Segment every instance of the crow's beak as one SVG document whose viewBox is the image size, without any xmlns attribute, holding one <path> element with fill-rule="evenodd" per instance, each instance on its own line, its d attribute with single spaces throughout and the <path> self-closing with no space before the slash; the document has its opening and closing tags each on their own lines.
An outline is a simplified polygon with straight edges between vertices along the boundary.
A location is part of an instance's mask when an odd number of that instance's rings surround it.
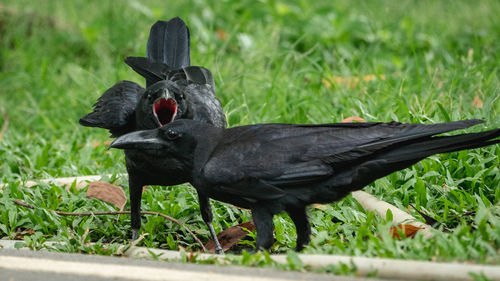
<svg viewBox="0 0 500 281">
<path fill-rule="evenodd" d="M 161 97 L 166 99 L 173 98 L 174 98 L 173 92 L 172 94 L 167 88 L 163 88 L 165 89 L 162 89 L 162 92 Z"/>
<path fill-rule="evenodd" d="M 165 148 L 167 143 L 162 139 L 158 135 L 158 128 L 153 130 L 138 131 L 127 134 L 120 137 L 113 141 L 108 148 L 129 149 L 148 150 L 152 150 Z"/>
</svg>

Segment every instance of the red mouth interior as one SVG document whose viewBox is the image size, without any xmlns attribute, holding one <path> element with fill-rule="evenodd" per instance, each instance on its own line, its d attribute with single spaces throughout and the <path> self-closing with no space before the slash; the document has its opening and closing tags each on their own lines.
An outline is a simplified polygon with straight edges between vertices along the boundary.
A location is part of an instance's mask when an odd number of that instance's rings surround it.
<svg viewBox="0 0 500 281">
<path fill-rule="evenodd" d="M 167 99 L 163 98 L 160 98 L 154 103 L 153 108 L 153 112 L 161 126 L 162 126 L 171 122 L 172 122 L 177 112 L 177 106 L 176 102 L 172 99 L 171 98 Z"/>
</svg>

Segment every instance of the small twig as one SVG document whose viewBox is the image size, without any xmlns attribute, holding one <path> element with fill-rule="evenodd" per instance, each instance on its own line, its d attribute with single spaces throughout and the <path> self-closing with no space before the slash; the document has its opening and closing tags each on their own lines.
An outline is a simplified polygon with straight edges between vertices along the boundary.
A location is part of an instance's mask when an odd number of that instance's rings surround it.
<svg viewBox="0 0 500 281">
<path fill-rule="evenodd" d="M 67 216 L 90 216 L 111 215 L 130 214 L 130 211 L 119 211 L 97 212 L 89 212 L 85 213 L 73 212 L 67 212 L 52 210 L 48 210 L 57 214 Z M 205 252 L 207 251 L 203 244 L 199 239 L 186 225 L 174 218 L 164 214 L 158 212 L 146 211 L 141 211 L 141 214 L 150 215 L 155 215 L 160 216 L 173 222 L 183 227 L 195 240 L 202 248 Z M 14 203 L 19 205 L 31 209 L 35 209 L 35 207 L 15 198 Z"/>
<path fill-rule="evenodd" d="M 427 224 L 432 226 L 434 228 L 438 228 L 443 224 L 430 216 L 417 209 L 415 206 L 410 203 L 408 203 L 416 212 L 422 216 Z"/>
<path fill-rule="evenodd" d="M 9 123 L 9 117 L 6 110 L 2 107 L 3 116 L 4 118 L 4 122 L 1 129 L 0 130 L 0 140 L 2 140 L 5 133 L 8 127 Z"/>
</svg>

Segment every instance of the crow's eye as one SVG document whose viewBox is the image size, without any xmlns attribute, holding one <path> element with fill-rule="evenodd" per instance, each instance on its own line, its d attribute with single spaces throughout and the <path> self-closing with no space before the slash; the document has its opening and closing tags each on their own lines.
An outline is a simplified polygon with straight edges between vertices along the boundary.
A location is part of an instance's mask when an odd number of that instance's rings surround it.
<svg viewBox="0 0 500 281">
<path fill-rule="evenodd" d="M 166 135 L 167 139 L 172 140 L 174 140 L 178 138 L 179 137 L 179 133 L 170 129 L 168 131 L 167 129 Z"/>
</svg>

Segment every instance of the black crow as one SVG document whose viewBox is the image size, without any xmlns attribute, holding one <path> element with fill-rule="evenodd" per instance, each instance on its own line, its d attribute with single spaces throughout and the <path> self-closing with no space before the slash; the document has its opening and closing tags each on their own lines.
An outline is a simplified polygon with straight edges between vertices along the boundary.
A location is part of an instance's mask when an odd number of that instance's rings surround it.
<svg viewBox="0 0 500 281">
<path fill-rule="evenodd" d="M 133 131 L 157 128 L 180 118 L 197 120 L 219 127 L 226 127 L 226 120 L 221 105 L 215 94 L 215 88 L 213 78 L 209 70 L 198 66 L 190 66 L 190 41 L 189 30 L 182 20 L 177 17 L 167 22 L 159 21 L 152 26 L 147 46 L 147 58 L 129 57 L 125 60 L 133 69 L 146 78 L 146 90 L 134 82 L 126 81 L 119 82 L 102 95 L 94 106 L 94 111 L 79 119 L 80 125 L 108 129 L 114 138 Z M 171 162 L 162 158 L 136 150 L 125 150 L 126 165 L 129 177 L 131 212 L 132 238 L 136 240 L 141 223 L 140 213 L 141 193 L 143 185 L 173 185 L 185 182 L 188 178 L 176 170 L 177 162 L 174 158 Z M 162 173 L 163 169 L 158 167 L 159 162 L 163 165 L 171 165 L 172 169 L 166 174 Z"/>
<path fill-rule="evenodd" d="M 195 187 L 200 198 L 212 198 L 251 210 L 257 233 L 256 249 L 269 249 L 273 243 L 273 215 L 283 211 L 287 212 L 296 226 L 297 236 L 296 251 L 300 250 L 309 243 L 311 230 L 306 214 L 305 206 L 314 203 L 329 203 L 340 199 L 352 191 L 360 189 L 377 179 L 399 170 L 406 168 L 433 154 L 476 148 L 499 143 L 500 129 L 452 136 L 435 136 L 442 133 L 466 128 L 481 123 L 481 120 L 468 120 L 428 125 L 396 123 L 348 123 L 313 125 L 277 124 L 265 124 L 244 126 L 225 129 L 191 120 L 177 120 L 159 129 L 134 132 L 116 139 L 109 147 L 140 151 L 146 155 L 158 155 L 157 168 L 167 175 L 174 170 Z M 210 210 L 206 200 L 199 200 L 203 219 L 210 226 Z"/>
</svg>

